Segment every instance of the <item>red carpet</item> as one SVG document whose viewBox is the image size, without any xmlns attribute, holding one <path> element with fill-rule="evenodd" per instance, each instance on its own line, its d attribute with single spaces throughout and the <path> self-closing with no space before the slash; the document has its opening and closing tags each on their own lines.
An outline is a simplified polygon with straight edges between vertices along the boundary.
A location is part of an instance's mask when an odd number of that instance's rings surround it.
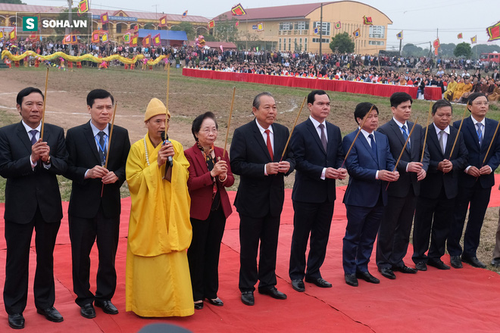
<svg viewBox="0 0 500 333">
<path fill-rule="evenodd" d="M 288 264 L 293 223 L 293 211 L 290 198 L 291 190 L 286 190 L 287 198 L 282 216 L 277 265 L 278 283 L 277 288 L 289 295 L 285 302 L 255 293 L 255 306 L 249 307 L 241 304 L 238 286 L 239 257 L 238 216 L 235 212 L 228 220 L 222 246 L 220 268 L 220 297 L 226 305 L 217 308 L 206 303 L 204 309 L 187 318 L 144 319 L 125 311 L 125 276 L 126 240 L 130 202 L 128 198 L 123 200 L 121 235 L 117 256 L 118 286 L 113 301 L 121 313 L 114 316 L 105 314 L 97 307 L 97 317 L 92 320 L 81 317 L 72 292 L 71 258 L 67 219 L 63 220 L 58 236 L 55 254 L 56 306 L 65 319 L 63 323 L 51 323 L 37 313 L 33 303 L 32 287 L 36 256 L 33 248 L 30 266 L 30 279 L 28 305 L 24 313 L 26 324 L 24 332 L 136 332 L 145 325 L 160 322 L 179 325 L 196 332 L 407 332 L 498 332 L 500 325 L 498 313 L 498 296 L 500 292 L 500 277 L 497 273 L 465 265 L 461 270 L 440 271 L 430 266 L 429 271 L 411 275 L 397 274 L 397 280 L 389 280 L 380 276 L 373 261 L 369 264 L 371 272 L 382 280 L 378 286 L 361 281 L 358 288 L 345 285 L 341 263 L 342 238 L 345 230 L 345 209 L 341 201 L 345 188 L 339 188 L 326 259 L 322 269 L 322 276 L 335 285 L 330 289 L 321 289 L 306 282 L 306 293 L 295 292 L 291 287 L 288 275 Z M 0 286 L 4 284 L 5 264 L 5 240 L 0 238 Z M 0 310 L 0 332 L 12 331 L 8 326 L 6 313 Z M 493 189 L 490 206 L 500 206 L 500 191 Z M 95 278 L 97 258 L 94 247 L 91 276 Z M 406 262 L 411 265 L 411 247 Z M 3 216 L 4 205 L 0 205 L 0 212 Z M 4 233 L 3 223 L 0 227 L 0 234 Z"/>
</svg>

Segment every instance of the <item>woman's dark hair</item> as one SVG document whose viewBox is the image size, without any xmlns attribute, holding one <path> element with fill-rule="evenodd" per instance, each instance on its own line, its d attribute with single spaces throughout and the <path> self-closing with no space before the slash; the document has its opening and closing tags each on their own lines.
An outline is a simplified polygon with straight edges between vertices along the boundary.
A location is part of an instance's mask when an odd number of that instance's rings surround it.
<svg viewBox="0 0 500 333">
<path fill-rule="evenodd" d="M 215 116 L 212 112 L 209 111 L 196 117 L 193 121 L 191 130 L 195 141 L 199 141 L 196 135 L 200 130 L 202 124 L 204 120 L 208 118 L 212 119 L 215 123 L 216 129 L 218 129 L 218 125 Z"/>
<path fill-rule="evenodd" d="M 357 120 L 357 118 L 359 118 L 363 119 L 365 116 L 370 110 L 370 109 L 378 111 L 377 112 L 377 114 L 379 114 L 379 110 L 378 109 L 374 104 L 367 102 L 362 102 L 357 105 L 354 112 L 354 118 L 356 122 L 360 125 Z"/>
</svg>

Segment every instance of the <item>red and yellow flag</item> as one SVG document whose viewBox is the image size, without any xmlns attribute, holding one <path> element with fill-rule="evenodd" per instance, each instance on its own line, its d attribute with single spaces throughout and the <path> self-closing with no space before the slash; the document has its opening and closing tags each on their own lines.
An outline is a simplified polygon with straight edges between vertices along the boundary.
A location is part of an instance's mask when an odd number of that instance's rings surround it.
<svg viewBox="0 0 500 333">
<path fill-rule="evenodd" d="M 373 25 L 372 18 L 373 17 L 369 17 L 363 16 L 363 21 L 364 25 Z"/>
<path fill-rule="evenodd" d="M 142 46 L 145 47 L 150 47 L 151 43 L 151 34 L 148 34 L 147 36 L 143 38 L 142 42 Z"/>
<path fill-rule="evenodd" d="M 477 35 L 471 38 L 471 44 L 473 44 L 477 43 Z"/>
<path fill-rule="evenodd" d="M 211 29 L 215 27 L 215 22 L 216 21 L 212 20 L 208 22 L 208 28 Z"/>
<path fill-rule="evenodd" d="M 16 28 L 14 28 L 9 34 L 9 39 L 11 40 L 15 40 L 17 39 L 17 35 Z"/>
<path fill-rule="evenodd" d="M 488 42 L 500 39 L 500 21 L 495 24 L 487 28 L 487 33 L 489 37 Z"/>
<path fill-rule="evenodd" d="M 88 12 L 89 9 L 88 0 L 81 0 L 78 5 L 78 14 L 82 14 Z"/>
<path fill-rule="evenodd" d="M 463 39 L 463 34 L 461 33 L 460 32 L 457 36 L 458 39 Z"/>
<path fill-rule="evenodd" d="M 167 24 L 167 17 L 166 15 L 162 17 L 159 20 L 159 26 L 162 27 L 166 26 Z"/>
<path fill-rule="evenodd" d="M 161 44 L 161 37 L 159 32 L 158 34 L 156 34 L 153 38 L 153 45 L 156 46 L 160 46 Z"/>
<path fill-rule="evenodd" d="M 235 16 L 239 16 L 246 15 L 246 12 L 242 6 L 241 3 L 239 3 L 231 8 L 232 15 Z"/>
<path fill-rule="evenodd" d="M 92 43 L 98 43 L 100 39 L 100 33 L 99 31 L 95 31 L 92 33 L 92 37 L 91 39 Z"/>
<path fill-rule="evenodd" d="M 137 34 L 133 36 L 130 42 L 130 46 L 133 47 L 137 46 L 138 42 L 138 36 Z"/>
<path fill-rule="evenodd" d="M 109 17 L 107 11 L 105 14 L 104 12 L 101 16 L 101 22 L 103 25 L 109 22 Z"/>
</svg>

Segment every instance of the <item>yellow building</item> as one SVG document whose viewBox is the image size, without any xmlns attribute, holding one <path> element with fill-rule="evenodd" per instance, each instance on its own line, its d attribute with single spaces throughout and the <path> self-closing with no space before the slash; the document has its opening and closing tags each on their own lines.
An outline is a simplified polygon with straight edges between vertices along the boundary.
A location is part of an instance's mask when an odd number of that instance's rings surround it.
<svg viewBox="0 0 500 333">
<path fill-rule="evenodd" d="M 190 22 L 193 26 L 197 34 L 206 34 L 208 31 L 207 27 L 208 19 L 201 16 L 188 15 L 184 17 L 181 15 L 150 12 L 138 12 L 119 10 L 111 10 L 91 9 L 92 17 L 92 30 L 102 29 L 109 31 L 109 37 L 111 41 L 118 40 L 124 35 L 126 31 L 132 29 L 137 25 L 141 29 L 160 29 L 167 30 L 183 22 Z M 54 6 L 24 5 L 0 3 L 0 27 L 12 27 L 16 25 L 16 19 L 17 13 L 35 13 L 40 15 L 40 19 L 49 18 L 54 18 L 54 15 L 65 11 L 68 8 L 63 6 L 58 7 Z M 108 12 L 109 22 L 102 27 L 100 16 Z M 159 19 L 166 15 L 167 17 L 167 26 L 159 28 Z"/>
<path fill-rule="evenodd" d="M 292 51 L 318 53 L 320 48 L 320 36 L 319 29 L 321 22 L 323 26 L 321 47 L 323 53 L 332 53 L 328 45 L 336 34 L 347 32 L 355 42 L 355 53 L 364 54 L 377 54 L 379 50 L 385 50 L 387 42 L 387 26 L 393 23 L 386 15 L 374 7 L 355 1 L 337 1 L 324 3 L 307 4 L 259 8 L 244 8 L 247 14 L 242 16 L 232 16 L 230 10 L 214 18 L 216 31 L 218 21 L 234 18 L 238 20 L 239 46 L 245 48 L 250 48 L 258 46 L 267 50 Z M 364 17 L 371 18 L 372 25 L 364 25 Z M 353 37 L 358 28 L 360 37 Z"/>
</svg>

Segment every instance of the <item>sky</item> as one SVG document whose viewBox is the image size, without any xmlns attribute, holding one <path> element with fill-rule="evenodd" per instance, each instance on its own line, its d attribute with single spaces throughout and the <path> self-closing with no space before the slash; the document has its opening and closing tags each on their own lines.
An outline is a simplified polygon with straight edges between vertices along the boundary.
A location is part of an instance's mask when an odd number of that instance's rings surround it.
<svg viewBox="0 0 500 333">
<path fill-rule="evenodd" d="M 403 45 L 411 43 L 424 48 L 429 46 L 429 41 L 434 41 L 438 36 L 441 43 L 452 43 L 471 42 L 471 38 L 477 35 L 477 43 L 486 44 L 488 39 L 486 28 L 500 21 L 499 0 L 465 0 L 445 1 L 429 0 L 407 1 L 383 0 L 374 1 L 366 0 L 360 0 L 359 2 L 372 6 L 387 15 L 394 23 L 388 26 L 387 49 L 399 49 L 399 40 L 395 37 L 398 32 L 403 31 Z M 239 3 L 245 8 L 254 8 L 309 3 L 319 3 L 319 0 L 217 0 L 209 2 L 205 0 L 189 0 L 185 2 L 181 1 L 163 0 L 89 0 L 91 9 L 94 8 L 112 11 L 120 9 L 126 10 L 175 14 L 181 14 L 188 9 L 188 15 L 199 15 L 210 19 L 228 10 L 233 6 Z M 23 2 L 32 5 L 67 6 L 69 0 L 23 0 Z M 463 39 L 459 40 L 456 35 L 463 33 Z M 500 41 L 490 42 L 490 44 L 500 45 Z M 73 0 L 73 6 L 76 6 L 79 0 Z"/>
</svg>

